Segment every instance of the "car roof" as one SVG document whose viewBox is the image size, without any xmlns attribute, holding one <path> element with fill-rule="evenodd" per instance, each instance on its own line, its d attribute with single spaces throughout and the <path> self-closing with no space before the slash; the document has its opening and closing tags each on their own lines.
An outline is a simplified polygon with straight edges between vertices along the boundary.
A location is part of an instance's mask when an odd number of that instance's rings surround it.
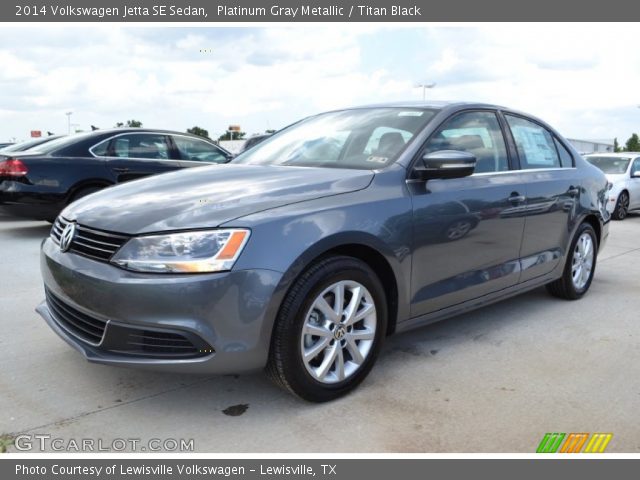
<svg viewBox="0 0 640 480">
<path fill-rule="evenodd" d="M 370 104 L 355 107 L 351 107 L 354 109 L 361 108 L 378 108 L 382 107 L 397 108 L 432 108 L 436 109 L 453 108 L 467 108 L 471 107 L 476 108 L 482 108 L 503 109 L 512 110 L 512 109 L 499 105 L 480 102 L 460 101 L 397 101 L 395 102 L 389 102 Z"/>
<path fill-rule="evenodd" d="M 68 148 L 72 148 L 79 145 L 87 144 L 92 147 L 92 142 L 96 142 L 100 143 L 118 135 L 133 133 L 153 133 L 183 136 L 210 142 L 222 151 L 231 155 L 228 151 L 211 139 L 209 139 L 189 133 L 169 130 L 138 127 L 116 127 L 107 129 L 99 129 L 89 132 L 81 132 L 59 138 L 54 141 L 45 143 L 34 147 L 21 153 L 21 155 L 34 155 L 49 154 L 53 152 Z M 64 144 L 54 144 L 58 141 L 64 141 Z"/>
<path fill-rule="evenodd" d="M 600 152 L 602 153 L 596 152 L 585 155 L 585 157 L 597 156 L 600 157 L 623 158 L 636 157 L 640 156 L 640 152 Z"/>
<path fill-rule="evenodd" d="M 559 133 L 546 122 L 538 117 L 530 113 L 500 105 L 482 102 L 462 101 L 398 101 L 391 102 L 365 105 L 342 109 L 345 110 L 375 108 L 417 108 L 434 109 L 453 114 L 461 110 L 476 109 L 480 109 L 501 110 L 512 114 L 519 115 L 537 122 L 543 125 L 557 134 Z"/>
<path fill-rule="evenodd" d="M 141 127 L 113 127 L 115 128 L 100 129 L 90 132 L 81 132 L 86 135 L 86 138 L 92 135 L 110 134 L 131 133 L 159 133 L 188 136 L 212 141 L 211 140 L 200 136 L 185 132 L 176 131 L 165 129 L 161 129 Z"/>
</svg>

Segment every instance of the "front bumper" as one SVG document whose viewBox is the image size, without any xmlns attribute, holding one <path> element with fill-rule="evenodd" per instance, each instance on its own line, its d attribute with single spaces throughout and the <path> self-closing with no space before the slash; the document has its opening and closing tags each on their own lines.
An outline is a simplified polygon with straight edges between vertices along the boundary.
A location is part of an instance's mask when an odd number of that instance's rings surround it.
<svg viewBox="0 0 640 480">
<path fill-rule="evenodd" d="M 50 239 L 45 239 L 41 252 L 41 268 L 48 300 L 40 304 L 36 309 L 54 331 L 89 360 L 97 363 L 180 372 L 218 374 L 238 373 L 260 369 L 267 361 L 273 323 L 279 302 L 278 287 L 282 274 L 268 270 L 246 270 L 207 274 L 182 275 L 142 274 L 128 271 L 72 253 L 62 253 Z M 140 339 L 140 331 L 155 338 L 183 338 L 178 345 L 189 343 L 197 350 L 188 355 L 166 354 L 168 350 L 146 345 L 137 349 L 125 348 L 132 333 Z M 102 330 L 93 330 L 93 325 L 103 326 Z"/>
</svg>

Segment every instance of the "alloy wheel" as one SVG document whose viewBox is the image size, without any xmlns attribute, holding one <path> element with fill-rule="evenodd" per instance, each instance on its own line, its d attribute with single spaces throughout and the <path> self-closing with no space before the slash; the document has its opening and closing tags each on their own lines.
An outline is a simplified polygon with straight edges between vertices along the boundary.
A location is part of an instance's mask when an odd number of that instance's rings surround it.
<svg viewBox="0 0 640 480">
<path fill-rule="evenodd" d="M 576 290 L 582 290 L 587 284 L 590 278 L 593 265 L 595 251 L 592 237 L 589 233 L 585 232 L 579 237 L 574 249 L 572 263 L 572 276 L 573 284 Z"/>
<path fill-rule="evenodd" d="M 361 284 L 354 281 L 347 280 L 334 283 L 320 293 L 313 302 L 304 320 L 300 346 L 303 362 L 307 371 L 315 380 L 325 384 L 332 384 L 344 381 L 355 374 L 364 363 L 371 350 L 374 342 L 377 324 L 376 307 L 371 293 Z"/>
</svg>

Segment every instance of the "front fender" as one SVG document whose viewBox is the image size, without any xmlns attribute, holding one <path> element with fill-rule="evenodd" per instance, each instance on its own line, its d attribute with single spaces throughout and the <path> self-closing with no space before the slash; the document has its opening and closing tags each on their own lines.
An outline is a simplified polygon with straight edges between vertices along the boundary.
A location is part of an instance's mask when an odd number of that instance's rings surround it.
<svg viewBox="0 0 640 480">
<path fill-rule="evenodd" d="M 251 229 L 251 237 L 233 269 L 263 268 L 284 274 L 273 297 L 269 311 L 270 324 L 265 321 L 265 328 L 271 329 L 285 295 L 295 280 L 313 261 L 330 251 L 342 247 L 371 249 L 384 259 L 392 273 L 397 287 L 398 301 L 397 322 L 404 320 L 409 317 L 412 240 L 412 213 L 411 200 L 398 185 L 394 192 L 386 192 L 384 187 L 353 192 L 282 207 L 254 214 L 228 223 L 223 227 L 242 227 Z"/>
</svg>

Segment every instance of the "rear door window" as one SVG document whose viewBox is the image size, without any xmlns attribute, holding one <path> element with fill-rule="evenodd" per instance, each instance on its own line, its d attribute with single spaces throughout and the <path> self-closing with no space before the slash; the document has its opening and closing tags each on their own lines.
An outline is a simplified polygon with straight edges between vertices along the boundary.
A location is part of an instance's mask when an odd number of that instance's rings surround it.
<svg viewBox="0 0 640 480">
<path fill-rule="evenodd" d="M 228 160 L 227 156 L 219 149 L 210 143 L 199 139 L 189 137 L 174 135 L 173 139 L 182 160 L 195 161 L 213 163 L 226 163 Z"/>
<path fill-rule="evenodd" d="M 511 130 L 517 149 L 521 167 L 523 169 L 561 168 L 561 161 L 553 136 L 547 129 L 536 123 L 523 118 L 510 115 L 504 115 Z"/>
<path fill-rule="evenodd" d="M 559 154 L 561 166 L 564 168 L 573 168 L 574 164 L 573 156 L 571 154 L 558 139 L 554 137 L 554 140 Z"/>
</svg>

